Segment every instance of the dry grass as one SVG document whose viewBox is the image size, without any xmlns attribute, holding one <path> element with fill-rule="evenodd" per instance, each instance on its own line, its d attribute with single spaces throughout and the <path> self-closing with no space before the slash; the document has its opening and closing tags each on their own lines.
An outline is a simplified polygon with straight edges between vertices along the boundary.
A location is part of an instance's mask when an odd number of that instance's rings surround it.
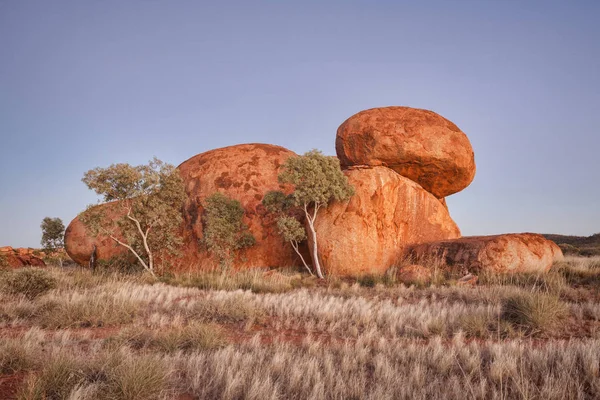
<svg viewBox="0 0 600 400">
<path fill-rule="evenodd" d="M 0 293 L 0 371 L 4 374 L 27 374 L 17 396 L 23 399 L 171 399 L 183 394 L 199 399 L 464 399 L 595 399 L 600 391 L 600 298 L 594 293 L 597 264 L 577 259 L 560 264 L 552 274 L 483 278 L 483 284 L 473 288 L 453 286 L 451 276 L 429 287 L 407 287 L 388 278 L 366 278 L 358 282 L 330 278 L 325 284 L 291 274 L 245 273 L 244 277 L 182 277 L 173 285 L 154 282 L 140 276 L 112 274 L 94 275 L 82 270 L 47 269 L 57 286 L 35 298 L 7 292 Z M 191 281 L 211 282 L 197 285 Z"/>
</svg>

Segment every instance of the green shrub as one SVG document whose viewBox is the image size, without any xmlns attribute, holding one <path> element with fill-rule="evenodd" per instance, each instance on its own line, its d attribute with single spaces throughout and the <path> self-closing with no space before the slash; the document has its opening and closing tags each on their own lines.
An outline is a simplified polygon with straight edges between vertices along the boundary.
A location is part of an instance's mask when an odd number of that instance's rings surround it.
<svg viewBox="0 0 600 400">
<path fill-rule="evenodd" d="M 56 280 L 46 271 L 34 268 L 25 268 L 16 270 L 8 274 L 4 277 L 3 288 L 4 291 L 10 294 L 21 294 L 30 299 L 36 298 L 56 287 Z"/>
<path fill-rule="evenodd" d="M 235 251 L 255 245 L 255 238 L 249 231 L 247 225 L 242 222 L 245 212 L 243 207 L 240 202 L 217 192 L 206 198 L 204 206 L 205 210 L 204 221 L 204 235 L 203 242 L 207 247 L 209 251 L 217 257 L 222 268 L 225 269 L 231 266 L 235 257 Z"/>
<path fill-rule="evenodd" d="M 530 293 L 522 293 L 510 296 L 503 301 L 501 318 L 504 320 L 529 333 L 535 333 L 546 332 L 556 327 L 562 320 L 568 316 L 568 307 L 556 296 L 538 292 L 532 292 Z"/>
</svg>

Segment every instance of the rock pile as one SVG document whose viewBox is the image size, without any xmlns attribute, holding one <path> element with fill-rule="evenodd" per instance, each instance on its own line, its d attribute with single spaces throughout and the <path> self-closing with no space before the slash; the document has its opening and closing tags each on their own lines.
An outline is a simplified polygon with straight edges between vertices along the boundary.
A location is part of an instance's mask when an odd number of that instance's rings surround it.
<svg viewBox="0 0 600 400">
<path fill-rule="evenodd" d="M 16 268 L 28 266 L 44 267 L 46 266 L 45 262 L 41 259 L 41 253 L 39 256 L 35 254 L 36 250 L 28 248 L 13 248 L 9 246 L 4 247 L 0 247 L 0 255 L 7 263 L 10 268 Z"/>
<path fill-rule="evenodd" d="M 362 111 L 348 118 L 337 130 L 336 151 L 344 172 L 356 193 L 349 201 L 334 203 L 320 210 L 316 222 L 320 258 L 326 273 L 341 276 L 359 276 L 367 274 L 382 274 L 407 254 L 430 254 L 445 258 L 447 262 L 474 270 L 513 271 L 546 271 L 553 260 L 562 257 L 560 249 L 538 235 L 504 235 L 489 237 L 461 238 L 460 230 L 450 216 L 445 198 L 466 188 L 474 178 L 476 169 L 473 149 L 467 137 L 456 125 L 434 112 L 406 107 L 386 107 Z M 271 190 L 290 190 L 279 183 L 277 178 L 282 164 L 296 153 L 278 146 L 263 144 L 244 144 L 209 151 L 192 157 L 178 167 L 184 181 L 187 198 L 183 209 L 184 221 L 181 231 L 184 243 L 179 269 L 210 269 L 216 263 L 199 243 L 203 236 L 203 201 L 216 191 L 241 202 L 246 211 L 245 221 L 256 240 L 256 245 L 241 251 L 234 263 L 236 268 L 271 267 L 285 267 L 299 264 L 298 260 L 290 245 L 284 242 L 277 233 L 273 217 L 260 205 L 265 193 Z M 124 251 L 108 237 L 91 238 L 80 221 L 76 217 L 67 228 L 65 239 L 67 252 L 78 263 L 86 265 L 95 247 L 98 260 L 107 259 Z M 100 207 L 111 207 L 111 217 L 120 217 L 118 204 L 110 203 Z"/>
</svg>

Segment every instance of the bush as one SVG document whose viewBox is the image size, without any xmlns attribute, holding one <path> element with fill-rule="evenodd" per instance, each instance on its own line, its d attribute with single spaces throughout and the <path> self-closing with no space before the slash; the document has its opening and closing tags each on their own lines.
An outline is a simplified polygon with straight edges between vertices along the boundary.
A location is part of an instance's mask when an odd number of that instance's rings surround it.
<svg viewBox="0 0 600 400">
<path fill-rule="evenodd" d="M 4 269 L 8 269 L 10 267 L 7 258 L 2 254 L 0 254 L 0 270 Z"/>
<path fill-rule="evenodd" d="M 218 259 L 222 268 L 226 269 L 232 265 L 236 251 L 254 245 L 256 241 L 254 237 L 250 232 L 247 225 L 242 222 L 245 212 L 240 202 L 217 192 L 208 197 L 204 205 L 205 210 L 204 223 L 204 237 L 203 241 L 209 251 L 215 255 Z"/>
<path fill-rule="evenodd" d="M 47 272 L 41 269 L 29 268 L 23 268 L 10 273 L 4 278 L 3 290 L 10 294 L 22 294 L 30 299 L 36 298 L 56 287 L 56 280 Z"/>
<path fill-rule="evenodd" d="M 503 301 L 502 308 L 502 319 L 532 334 L 549 331 L 557 326 L 560 321 L 567 317 L 568 313 L 568 308 L 557 296 L 536 292 L 530 293 L 520 293 L 507 298 Z"/>
</svg>

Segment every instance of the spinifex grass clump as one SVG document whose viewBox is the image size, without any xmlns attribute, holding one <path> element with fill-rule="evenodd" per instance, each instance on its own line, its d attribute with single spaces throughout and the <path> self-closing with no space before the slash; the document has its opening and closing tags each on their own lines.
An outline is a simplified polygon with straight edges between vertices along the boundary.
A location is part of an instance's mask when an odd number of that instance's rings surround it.
<svg viewBox="0 0 600 400">
<path fill-rule="evenodd" d="M 527 332 L 532 334 L 551 331 L 568 315 L 568 307 L 558 297 L 540 292 L 531 292 L 529 293 L 520 293 L 509 297 L 505 299 L 502 305 L 502 318 Z"/>
<path fill-rule="evenodd" d="M 3 281 L 1 284 L 2 291 L 11 294 L 17 295 L 21 294 L 30 299 L 36 298 L 56 287 L 56 280 L 47 272 L 41 269 L 29 268 L 25 268 L 8 273 L 3 277 Z"/>
</svg>

